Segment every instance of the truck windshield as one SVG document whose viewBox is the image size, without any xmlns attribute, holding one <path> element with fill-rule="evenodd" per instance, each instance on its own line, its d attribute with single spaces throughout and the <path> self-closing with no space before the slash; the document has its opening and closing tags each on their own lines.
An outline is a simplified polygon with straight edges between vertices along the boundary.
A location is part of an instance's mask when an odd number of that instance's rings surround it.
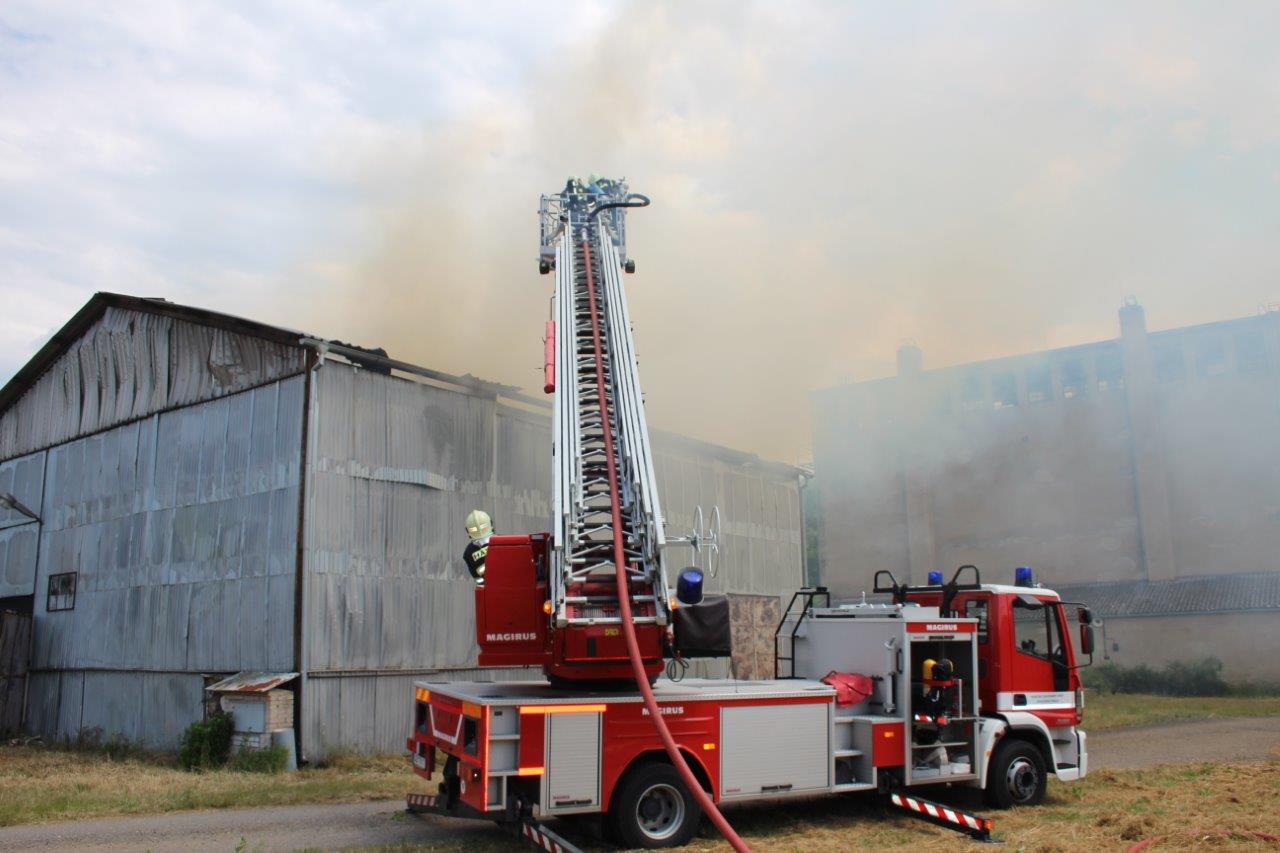
<svg viewBox="0 0 1280 853">
<path fill-rule="evenodd" d="M 1020 652 L 1066 666 L 1066 659 L 1056 607 L 1027 596 L 1021 596 L 1013 601 L 1014 628 L 1016 648 Z"/>
</svg>

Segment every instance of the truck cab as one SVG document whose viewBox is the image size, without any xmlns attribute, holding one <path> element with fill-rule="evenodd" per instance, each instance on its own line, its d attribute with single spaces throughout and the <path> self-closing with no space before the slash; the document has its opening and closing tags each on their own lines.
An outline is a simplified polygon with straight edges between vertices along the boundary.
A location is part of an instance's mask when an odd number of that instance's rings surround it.
<svg viewBox="0 0 1280 853">
<path fill-rule="evenodd" d="M 1066 782 L 1080 778 L 1087 773 L 1086 735 L 1080 728 L 1084 715 L 1084 695 L 1079 670 L 1093 661 L 1093 616 L 1085 605 L 1062 601 L 1057 592 L 1037 584 L 1029 567 L 1017 568 L 1013 584 L 983 584 L 976 568 L 965 565 L 945 584 L 940 573 L 931 572 L 928 585 L 915 587 L 897 583 L 887 572 L 877 574 L 876 592 L 889 592 L 897 602 L 939 608 L 946 615 L 976 619 L 979 706 L 991 769 L 1008 778 L 986 780 L 989 797 L 998 805 L 1033 803 L 1042 797 L 1045 777 L 1051 774 Z M 1038 755 L 1005 762 L 992 760 L 997 749 L 1009 754 L 1013 740 L 1032 746 Z M 1072 642 L 1072 625 L 1078 625 L 1078 645 Z"/>
</svg>

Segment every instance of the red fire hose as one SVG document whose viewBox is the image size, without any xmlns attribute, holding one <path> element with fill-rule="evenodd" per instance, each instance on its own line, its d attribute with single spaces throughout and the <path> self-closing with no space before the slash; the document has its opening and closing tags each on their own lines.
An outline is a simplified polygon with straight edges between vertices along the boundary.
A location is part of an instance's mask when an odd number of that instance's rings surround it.
<svg viewBox="0 0 1280 853">
<path fill-rule="evenodd" d="M 621 533 L 621 514 L 611 427 L 607 423 L 608 408 L 605 392 L 602 349 L 589 242 L 584 239 L 583 247 L 595 358 L 595 366 L 599 407 L 606 420 L 603 431 L 609 485 L 612 501 L 613 544 L 617 591 L 622 627 L 635 680 L 651 719 L 674 766 L 703 811 L 734 849 L 740 853 L 749 853 L 749 849 L 720 812 L 693 773 L 671 734 L 656 701 L 645 672 L 636 636 L 630 604 L 624 549 Z"/>
</svg>

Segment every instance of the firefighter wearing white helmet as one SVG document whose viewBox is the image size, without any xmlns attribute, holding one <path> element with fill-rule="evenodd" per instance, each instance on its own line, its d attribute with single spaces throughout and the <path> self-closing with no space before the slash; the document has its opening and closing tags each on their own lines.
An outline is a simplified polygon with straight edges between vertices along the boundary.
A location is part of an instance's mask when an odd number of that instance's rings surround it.
<svg viewBox="0 0 1280 853">
<path fill-rule="evenodd" d="M 489 515 L 481 510 L 474 510 L 466 517 L 465 524 L 470 541 L 464 552 L 464 560 L 471 575 L 478 585 L 484 583 L 485 563 L 490 537 L 493 531 L 492 521 Z"/>
</svg>

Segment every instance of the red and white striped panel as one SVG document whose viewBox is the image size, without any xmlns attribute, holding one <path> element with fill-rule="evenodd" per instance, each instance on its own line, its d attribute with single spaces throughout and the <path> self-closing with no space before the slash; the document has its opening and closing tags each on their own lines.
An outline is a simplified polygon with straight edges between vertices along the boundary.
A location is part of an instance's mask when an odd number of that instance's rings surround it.
<svg viewBox="0 0 1280 853">
<path fill-rule="evenodd" d="M 933 717 L 928 715 L 920 714 L 916 714 L 913 719 L 917 722 L 921 722 L 934 724 L 942 726 L 947 725 L 947 718 L 944 716 Z"/>
<path fill-rule="evenodd" d="M 583 853 L 580 849 L 570 844 L 554 833 L 536 824 L 523 823 L 523 836 L 547 853 Z"/>
<path fill-rule="evenodd" d="M 890 799 L 895 805 L 921 813 L 937 819 L 944 820 L 964 828 L 981 831 L 990 829 L 989 821 L 982 820 L 964 812 L 955 810 L 938 804 L 894 793 Z"/>
<path fill-rule="evenodd" d="M 413 807 L 427 808 L 431 809 L 436 807 L 437 799 L 436 795 L 408 793 L 406 796 L 406 806 Z"/>
</svg>

